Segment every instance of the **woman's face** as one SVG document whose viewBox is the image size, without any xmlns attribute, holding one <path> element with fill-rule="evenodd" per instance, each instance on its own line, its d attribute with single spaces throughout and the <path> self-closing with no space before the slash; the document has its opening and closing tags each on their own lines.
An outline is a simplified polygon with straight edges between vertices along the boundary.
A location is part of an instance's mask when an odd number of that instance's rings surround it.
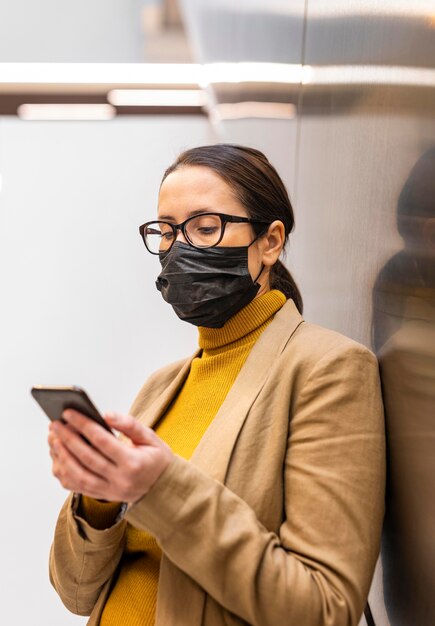
<svg viewBox="0 0 435 626">
<path fill-rule="evenodd" d="M 248 213 L 238 200 L 230 186 L 217 174 L 212 170 L 204 166 L 185 166 L 168 175 L 161 187 L 159 195 L 158 212 L 158 219 L 179 224 L 198 212 L 213 212 L 245 217 L 249 217 Z M 248 248 L 248 266 L 251 277 L 255 280 L 260 272 L 263 264 L 266 266 L 258 280 L 261 286 L 257 296 L 269 290 L 270 248 L 269 237 L 261 237 Z M 218 246 L 247 246 L 253 242 L 255 235 L 251 224 L 239 223 L 226 223 L 224 237 Z M 179 231 L 177 240 L 186 243 L 183 234 Z M 279 256 L 279 250 L 273 263 Z"/>
</svg>

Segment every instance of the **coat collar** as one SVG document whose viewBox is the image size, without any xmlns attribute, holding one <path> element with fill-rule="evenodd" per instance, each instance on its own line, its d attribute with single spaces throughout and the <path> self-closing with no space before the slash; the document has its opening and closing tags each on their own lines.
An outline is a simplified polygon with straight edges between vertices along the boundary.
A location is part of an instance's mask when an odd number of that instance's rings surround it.
<svg viewBox="0 0 435 626">
<path fill-rule="evenodd" d="M 214 419 L 205 433 L 191 458 L 192 462 L 218 481 L 225 482 L 226 474 L 234 445 L 250 409 L 265 383 L 276 359 L 284 349 L 294 332 L 303 320 L 292 300 L 288 300 L 284 306 L 278 311 L 273 320 L 257 340 L 239 374 Z"/>
<path fill-rule="evenodd" d="M 201 350 L 199 349 L 190 357 L 181 364 L 181 367 L 175 377 L 168 380 L 168 383 L 164 390 L 145 410 L 140 412 L 140 422 L 147 427 L 153 427 L 163 415 L 182 386 L 188 375 L 192 361 L 195 358 L 201 354 Z M 132 410 L 133 416 L 135 413 L 134 406 L 133 404 Z"/>
<path fill-rule="evenodd" d="M 283 350 L 303 319 L 292 300 L 288 300 L 276 314 L 273 320 L 257 340 L 233 385 L 211 424 L 205 433 L 191 458 L 191 462 L 217 480 L 224 482 L 232 450 L 251 406 L 261 390 L 276 359 Z M 165 390 L 141 416 L 141 422 L 150 427 L 154 426 L 167 409 L 186 379 L 193 359 L 200 355 L 199 350 L 185 362 L 174 379 L 170 382 Z"/>
</svg>

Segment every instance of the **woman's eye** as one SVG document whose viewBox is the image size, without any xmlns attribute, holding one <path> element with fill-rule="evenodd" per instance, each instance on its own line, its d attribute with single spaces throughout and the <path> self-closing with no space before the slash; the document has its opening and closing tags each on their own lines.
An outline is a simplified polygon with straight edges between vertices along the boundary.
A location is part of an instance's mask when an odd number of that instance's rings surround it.
<svg viewBox="0 0 435 626">
<path fill-rule="evenodd" d="M 213 226 L 209 226 L 211 227 L 201 227 L 197 228 L 197 232 L 202 235 L 208 235 L 215 234 L 217 230 L 217 228 Z"/>
<path fill-rule="evenodd" d="M 168 231 L 170 232 L 162 233 L 161 234 L 161 238 L 167 241 L 168 241 L 174 238 L 172 237 L 174 236 L 172 231 Z"/>
</svg>

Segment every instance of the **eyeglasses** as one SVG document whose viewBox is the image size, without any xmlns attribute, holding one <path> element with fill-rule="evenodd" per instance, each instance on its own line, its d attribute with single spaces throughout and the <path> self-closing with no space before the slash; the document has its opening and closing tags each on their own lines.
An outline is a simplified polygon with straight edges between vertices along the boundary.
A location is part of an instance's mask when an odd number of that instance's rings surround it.
<svg viewBox="0 0 435 626">
<path fill-rule="evenodd" d="M 223 238 L 225 231 L 226 223 L 244 223 L 269 225 L 269 222 L 265 222 L 248 218 L 218 213 L 203 213 L 192 217 L 179 224 L 174 224 L 170 222 L 160 220 L 147 222 L 139 227 L 139 231 L 146 247 L 149 252 L 156 255 L 160 253 L 169 251 L 176 240 L 177 236 L 177 231 L 181 231 L 184 237 L 189 244 L 196 248 L 210 248 L 218 245 Z"/>
</svg>

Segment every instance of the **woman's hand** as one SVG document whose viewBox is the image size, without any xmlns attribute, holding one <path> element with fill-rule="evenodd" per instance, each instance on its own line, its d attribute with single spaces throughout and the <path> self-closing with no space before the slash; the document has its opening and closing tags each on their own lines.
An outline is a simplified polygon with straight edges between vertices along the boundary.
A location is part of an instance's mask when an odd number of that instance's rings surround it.
<svg viewBox="0 0 435 626">
<path fill-rule="evenodd" d="M 66 424 L 57 421 L 50 424 L 48 441 L 53 462 L 52 469 L 54 475 L 66 489 L 98 499 L 134 503 L 147 493 L 172 460 L 173 454 L 170 448 L 155 434 L 153 430 L 142 425 L 131 416 L 109 413 L 104 415 L 105 420 L 109 426 L 121 432 L 127 439 L 117 439 L 97 423 L 74 410 L 68 409 L 63 414 Z M 92 445 L 87 444 L 80 435 L 84 436 Z"/>
</svg>

